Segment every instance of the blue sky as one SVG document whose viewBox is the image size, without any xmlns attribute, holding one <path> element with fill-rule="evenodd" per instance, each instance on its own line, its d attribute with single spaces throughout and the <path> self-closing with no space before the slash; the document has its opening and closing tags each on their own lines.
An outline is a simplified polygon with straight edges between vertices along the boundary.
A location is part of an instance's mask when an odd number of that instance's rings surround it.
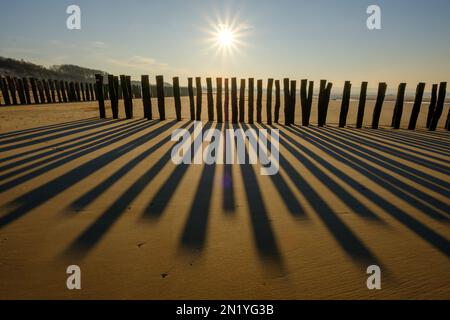
<svg viewBox="0 0 450 320">
<path fill-rule="evenodd" d="M 70 63 L 104 70 L 113 73 L 126 73 L 137 79 L 142 74 L 162 74 L 169 79 L 175 75 L 180 76 L 184 84 L 186 76 L 230 76 L 264 78 L 327 79 L 340 87 L 346 79 L 358 86 L 360 81 L 367 80 L 371 88 L 376 87 L 378 81 L 386 81 L 392 88 L 403 80 L 413 89 L 418 81 L 430 82 L 450 81 L 450 0 L 415 1 L 411 0 L 347 0 L 317 0 L 313 1 L 293 0 L 268 1 L 264 0 L 215 1 L 211 0 L 127 0 L 89 0 L 75 1 L 51 0 L 29 1 L 21 0 L 9 1 L 1 0 L 0 21 L 0 55 L 27 60 L 44 65 Z M 242 32 L 236 51 L 225 56 L 218 55 L 217 48 L 211 48 L 211 25 L 227 19 L 233 19 Z M 366 26 L 366 9 L 371 3 L 381 6 L 382 30 L 368 30 Z M 75 3 L 81 7 L 81 30 L 67 30 L 66 25 L 66 7 Z"/>
</svg>

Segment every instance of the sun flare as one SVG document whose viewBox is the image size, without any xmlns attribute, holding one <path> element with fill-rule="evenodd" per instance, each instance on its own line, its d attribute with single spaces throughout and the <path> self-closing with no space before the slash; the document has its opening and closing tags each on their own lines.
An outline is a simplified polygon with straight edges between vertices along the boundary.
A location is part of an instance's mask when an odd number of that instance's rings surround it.
<svg viewBox="0 0 450 320">
<path fill-rule="evenodd" d="M 242 53 L 241 50 L 246 44 L 244 40 L 250 27 L 246 24 L 237 22 L 236 19 L 231 20 L 227 19 L 223 20 L 218 18 L 215 22 L 210 21 L 209 25 L 210 29 L 208 32 L 209 36 L 207 40 L 210 44 L 210 48 L 215 54 L 224 58 L 231 58 L 238 53 Z"/>
<path fill-rule="evenodd" d="M 228 28 L 228 27 L 225 26 L 218 32 L 217 37 L 217 41 L 220 46 L 227 47 L 233 45 L 234 40 L 235 36 L 233 31 Z"/>
</svg>

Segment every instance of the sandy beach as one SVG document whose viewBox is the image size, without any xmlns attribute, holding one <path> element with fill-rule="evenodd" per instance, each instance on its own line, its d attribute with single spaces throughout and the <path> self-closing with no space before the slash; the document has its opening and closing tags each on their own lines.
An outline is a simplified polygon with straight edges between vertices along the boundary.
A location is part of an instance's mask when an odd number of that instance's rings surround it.
<svg viewBox="0 0 450 320">
<path fill-rule="evenodd" d="M 174 165 L 170 159 L 172 131 L 177 128 L 192 129 L 193 123 L 189 120 L 189 100 L 182 97 L 182 121 L 175 121 L 173 98 L 166 98 L 167 121 L 142 119 L 142 101 L 134 99 L 134 119 L 125 121 L 122 100 L 119 105 L 121 120 L 112 120 L 110 105 L 106 103 L 107 119 L 99 119 L 97 102 L 0 107 L 0 299 L 108 299 L 450 299 L 450 209 L 450 134 L 443 128 L 449 106 L 445 106 L 437 132 L 428 132 L 425 127 L 427 103 L 422 103 L 416 131 L 406 130 L 412 105 L 405 104 L 400 131 L 389 127 L 395 102 L 384 102 L 379 130 L 369 129 L 374 101 L 367 102 L 363 129 L 355 129 L 357 102 L 351 101 L 346 128 L 338 128 L 340 101 L 330 101 L 326 127 L 317 128 L 317 100 L 313 101 L 310 127 L 302 127 L 299 101 L 296 106 L 296 126 L 273 125 L 280 133 L 280 172 L 273 176 L 260 176 L 258 165 Z M 66 287 L 66 267 L 72 264 L 80 265 L 82 274 L 82 290 L 69 291 Z M 382 269 L 382 290 L 368 290 L 366 268 L 374 263 Z M 206 95 L 203 99 L 204 128 L 228 129 L 234 125 L 207 122 Z M 157 101 L 152 98 L 153 114 L 157 119 Z M 267 128 L 266 124 L 254 124 L 256 128 Z M 234 126 L 248 128 L 248 124 Z"/>
</svg>

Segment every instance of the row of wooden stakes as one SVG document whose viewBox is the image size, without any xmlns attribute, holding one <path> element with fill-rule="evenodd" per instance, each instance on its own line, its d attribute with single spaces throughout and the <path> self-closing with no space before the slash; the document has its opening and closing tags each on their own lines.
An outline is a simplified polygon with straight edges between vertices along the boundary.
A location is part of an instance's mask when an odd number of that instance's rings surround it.
<svg viewBox="0 0 450 320">
<path fill-rule="evenodd" d="M 216 81 L 216 103 L 214 109 L 212 78 L 206 78 L 207 96 L 207 112 L 209 121 L 214 121 L 216 112 L 218 122 L 245 122 L 245 103 L 246 79 L 240 79 L 239 100 L 238 95 L 237 78 L 231 78 L 231 120 L 229 116 L 229 80 L 218 77 Z M 119 93 L 123 95 L 126 118 L 133 118 L 133 102 L 131 96 L 130 76 L 120 75 L 120 85 L 118 76 L 108 75 L 108 84 L 113 118 L 118 118 L 118 107 Z M 428 110 L 426 126 L 432 131 L 436 130 L 438 122 L 443 112 L 446 94 L 446 82 L 441 82 L 438 89 L 438 84 L 433 84 L 431 99 Z M 268 79 L 266 94 L 266 121 L 267 125 L 272 125 L 272 113 L 274 123 L 279 123 L 281 93 L 279 80 Z M 296 99 L 296 81 L 285 78 L 283 82 L 284 104 L 284 125 L 294 124 Z M 188 82 L 188 91 L 190 106 L 190 120 L 201 120 L 202 106 L 202 85 L 200 76 L 195 78 L 196 88 L 196 99 L 194 95 L 193 78 L 189 77 Z M 300 86 L 300 94 L 302 117 L 302 125 L 309 126 L 313 94 L 314 82 L 303 79 Z M 321 79 L 318 100 L 318 126 L 325 126 L 332 84 Z M 402 82 L 399 86 L 391 125 L 396 129 L 400 128 L 400 124 L 402 116 L 406 84 Z M 144 116 L 148 119 L 153 119 L 151 104 L 151 93 L 148 75 L 142 75 L 141 82 Z M 411 131 L 415 129 L 424 93 L 425 83 L 418 83 L 415 98 L 408 127 Z M 386 92 L 387 84 L 383 82 L 379 83 L 377 96 L 372 118 L 372 128 L 376 129 L 379 125 L 379 121 Z M 345 127 L 349 109 L 351 82 L 346 80 L 344 87 L 339 120 L 339 127 Z M 165 101 L 163 76 L 159 74 L 156 78 L 156 88 L 159 119 L 165 121 Z M 254 121 L 254 78 L 248 78 L 247 121 L 251 125 Z M 362 128 L 367 91 L 367 82 L 362 82 L 357 113 L 357 128 Z M 181 106 L 179 77 L 173 77 L 173 91 L 176 119 L 181 121 Z M 256 115 L 256 122 L 262 123 L 262 101 L 263 91 L 262 80 L 257 80 Z M 105 109 L 104 98 L 101 90 L 98 97 L 100 117 L 105 118 Z M 96 74 L 96 84 L 98 88 L 103 87 L 103 75 Z M 272 111 L 272 96 L 274 83 L 275 85 L 275 105 Z M 450 131 L 450 111 L 444 128 Z M 222 85 L 224 81 L 224 104 L 222 109 Z"/>
</svg>

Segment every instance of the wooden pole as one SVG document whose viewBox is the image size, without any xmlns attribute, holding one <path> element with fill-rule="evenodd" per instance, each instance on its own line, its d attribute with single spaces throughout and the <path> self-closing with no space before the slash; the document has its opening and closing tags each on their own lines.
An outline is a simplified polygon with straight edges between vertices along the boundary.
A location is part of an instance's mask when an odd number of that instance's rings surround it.
<svg viewBox="0 0 450 320">
<path fill-rule="evenodd" d="M 209 76 L 207 79 L 206 77 L 207 89 L 207 101 L 208 117 L 208 121 L 214 121 L 214 105 L 212 87 L 212 80 Z"/>
<path fill-rule="evenodd" d="M 190 108 L 190 118 L 191 120 L 195 120 L 195 105 L 194 96 L 193 83 L 193 79 L 194 78 L 190 77 L 188 79 L 188 89 Z"/>
<path fill-rule="evenodd" d="M 173 92 L 175 109 L 176 117 L 177 121 L 181 121 L 181 101 L 180 94 L 179 77 L 173 77 Z"/>
<path fill-rule="evenodd" d="M 289 86 L 290 88 L 290 82 L 289 78 L 285 78 L 283 79 L 284 91 L 284 111 L 285 125 L 289 125 L 290 106 L 291 102 L 290 91 Z"/>
<path fill-rule="evenodd" d="M 216 77 L 216 104 L 217 122 L 222 124 L 223 120 L 222 101 L 222 78 L 218 77 L 217 79 Z"/>
<path fill-rule="evenodd" d="M 7 105 L 11 105 L 11 102 L 8 90 L 8 86 L 7 82 L 5 78 L 1 77 L 0 80 L 0 84 L 3 97 L 6 106 Z"/>
<path fill-rule="evenodd" d="M 202 105 L 202 90 L 201 77 L 196 77 L 196 93 L 197 97 L 196 106 L 196 119 L 197 121 L 201 121 Z"/>
<path fill-rule="evenodd" d="M 296 80 L 291 80 L 290 85 L 291 85 L 290 92 L 290 99 L 291 97 L 290 107 L 289 112 L 290 110 L 289 117 L 289 125 L 294 124 L 295 120 L 295 115 L 296 97 Z"/>
<path fill-rule="evenodd" d="M 377 97 L 373 113 L 372 124 L 372 129 L 377 129 L 379 125 L 379 121 L 381 113 L 387 87 L 387 83 L 381 82 L 378 86 L 378 90 Z"/>
<path fill-rule="evenodd" d="M 29 78 L 30 82 L 31 90 L 32 90 L 33 100 L 35 104 L 39 104 L 39 98 L 37 90 L 36 81 L 36 79 L 32 77 Z"/>
<path fill-rule="evenodd" d="M 395 129 L 399 129 L 401 124 L 401 119 L 403 111 L 404 99 L 405 91 L 406 87 L 406 83 L 400 83 L 398 89 L 397 97 L 396 102 L 394 109 L 394 114 L 393 118 L 392 125 Z"/>
<path fill-rule="evenodd" d="M 267 123 L 268 125 L 272 125 L 272 97 L 273 83 L 274 79 L 270 78 L 269 77 L 267 85 L 266 102 L 266 113 Z"/>
<path fill-rule="evenodd" d="M 15 84 L 14 79 L 9 76 L 6 77 L 10 93 L 12 102 L 13 105 L 17 105 L 16 89 L 16 85 Z"/>
<path fill-rule="evenodd" d="M 438 84 L 433 84 L 432 87 L 431 97 L 430 104 L 428 108 L 426 127 L 427 128 L 429 128 L 434 111 L 436 107 L 437 97 Z"/>
<path fill-rule="evenodd" d="M 318 100 L 318 126 L 323 126 L 324 122 L 323 120 L 324 116 L 324 102 L 326 94 L 326 90 L 327 80 L 322 79 L 321 81 L 320 79 L 320 84 Z"/>
<path fill-rule="evenodd" d="M 238 121 L 238 110 L 237 91 L 237 81 L 235 77 L 234 77 L 232 78 L 231 79 L 231 103 L 232 119 L 231 123 L 237 123 Z"/>
<path fill-rule="evenodd" d="M 254 78 L 249 78 L 248 81 L 248 122 L 249 124 L 253 124 L 254 122 Z"/>
<path fill-rule="evenodd" d="M 148 75 L 141 75 L 142 96 L 143 105 L 144 117 L 145 118 L 149 120 L 152 120 L 151 99 L 150 84 Z"/>
<path fill-rule="evenodd" d="M 157 77 L 156 75 L 157 91 L 158 105 L 158 109 L 160 117 L 160 120 L 165 120 L 165 108 L 164 89 L 164 82 L 163 77 L 162 75 L 158 75 Z"/>
<path fill-rule="evenodd" d="M 111 107 L 113 119 L 117 119 L 119 117 L 118 115 L 118 111 L 119 113 L 118 107 L 117 92 L 115 91 L 114 82 L 114 75 L 109 74 L 108 77 L 108 86 L 110 90 L 110 97 Z M 86 92 L 89 92 L 87 89 Z"/>
<path fill-rule="evenodd" d="M 46 103 L 44 91 L 42 81 L 38 80 L 37 81 L 37 86 L 39 94 L 40 99 L 40 103 Z"/>
<path fill-rule="evenodd" d="M 120 83 L 123 99 L 123 101 L 125 113 L 126 118 L 129 119 L 131 118 L 129 109 L 129 105 L 128 92 L 126 81 L 126 76 L 124 75 L 120 75 Z"/>
<path fill-rule="evenodd" d="M 106 118 L 106 114 L 105 109 L 103 92 L 102 87 L 103 89 L 103 77 L 101 74 L 97 74 L 95 75 L 97 91 L 98 93 L 97 98 L 99 105 L 99 110 L 100 118 Z"/>
<path fill-rule="evenodd" d="M 16 78 L 17 88 L 19 99 L 21 105 L 25 105 L 26 104 L 26 100 L 24 92 L 24 87 L 22 79 L 18 78 Z"/>
<path fill-rule="evenodd" d="M 51 79 L 49 79 L 48 82 L 51 95 L 51 99 L 53 103 L 56 103 L 56 96 L 55 92 L 54 81 Z"/>
<path fill-rule="evenodd" d="M 51 103 L 54 101 L 52 101 L 49 87 L 48 83 L 46 79 L 44 79 L 42 80 L 43 84 L 44 90 L 46 97 L 47 103 Z"/>
<path fill-rule="evenodd" d="M 357 119 L 356 128 L 362 128 L 363 121 L 365 109 L 367 90 L 368 82 L 362 82 L 361 85 L 359 101 L 357 115 Z"/>
<path fill-rule="evenodd" d="M 275 96 L 274 119 L 275 123 L 279 123 L 279 113 L 281 104 L 280 101 L 280 82 L 279 80 L 275 80 Z"/>
<path fill-rule="evenodd" d="M 59 81 L 58 80 L 54 80 L 54 84 L 58 100 L 58 103 L 62 103 L 63 101 L 62 102 L 61 90 L 59 85 Z"/>
<path fill-rule="evenodd" d="M 351 89 L 351 82 L 349 81 L 345 81 L 343 92 L 341 107 L 339 122 L 339 127 L 345 127 L 346 125 L 347 117 L 349 108 Z"/>
<path fill-rule="evenodd" d="M 245 88 L 246 84 L 245 79 L 241 79 L 240 83 L 240 87 L 239 106 L 239 122 L 245 122 Z"/>
<path fill-rule="evenodd" d="M 323 119 L 322 126 L 326 125 L 326 121 L 328 109 L 331 93 L 332 85 L 334 85 L 330 82 L 328 82 L 325 91 L 324 95 L 325 95 L 324 99 L 323 110 Z"/>
<path fill-rule="evenodd" d="M 60 80 L 59 83 L 60 88 L 62 97 L 62 101 L 65 103 L 67 102 L 67 98 L 64 82 L 63 80 Z"/>
<path fill-rule="evenodd" d="M 431 120 L 429 130 L 431 131 L 435 131 L 437 127 L 438 123 L 439 120 L 442 114 L 444 106 L 446 94 L 446 89 L 447 83 L 445 82 L 441 82 L 439 86 L 438 98 L 437 100 L 436 107 Z"/>
<path fill-rule="evenodd" d="M 225 122 L 229 122 L 229 80 L 227 77 L 225 80 L 225 89 L 224 104 L 224 108 Z"/>
<path fill-rule="evenodd" d="M 262 79 L 258 79 L 257 82 L 257 100 L 256 104 L 257 112 L 257 121 L 258 123 L 262 123 L 262 106 L 263 88 L 263 81 Z"/>
<path fill-rule="evenodd" d="M 89 88 L 92 100 L 96 100 L 95 90 L 93 90 L 93 84 L 91 83 L 89 83 Z"/>
<path fill-rule="evenodd" d="M 23 83 L 25 96 L 26 104 L 32 104 L 32 102 L 30 92 L 30 88 L 28 80 L 26 77 L 23 77 L 22 80 Z"/>
<path fill-rule="evenodd" d="M 409 123 L 408 128 L 410 130 L 414 130 L 416 126 L 417 121 L 420 110 L 423 97 L 423 95 L 425 87 L 425 83 L 422 82 L 417 85 L 416 90 L 415 99 L 411 114 Z"/>
<path fill-rule="evenodd" d="M 130 76 L 126 76 L 125 78 L 128 92 L 128 96 L 129 110 L 130 118 L 133 118 L 133 98 L 131 84 L 131 78 Z"/>
<path fill-rule="evenodd" d="M 308 126 L 309 119 L 307 118 L 308 114 L 308 104 L 307 89 L 308 81 L 307 79 L 303 79 L 301 80 L 300 89 L 300 98 L 302 114 L 302 125 L 304 126 Z"/>
</svg>

